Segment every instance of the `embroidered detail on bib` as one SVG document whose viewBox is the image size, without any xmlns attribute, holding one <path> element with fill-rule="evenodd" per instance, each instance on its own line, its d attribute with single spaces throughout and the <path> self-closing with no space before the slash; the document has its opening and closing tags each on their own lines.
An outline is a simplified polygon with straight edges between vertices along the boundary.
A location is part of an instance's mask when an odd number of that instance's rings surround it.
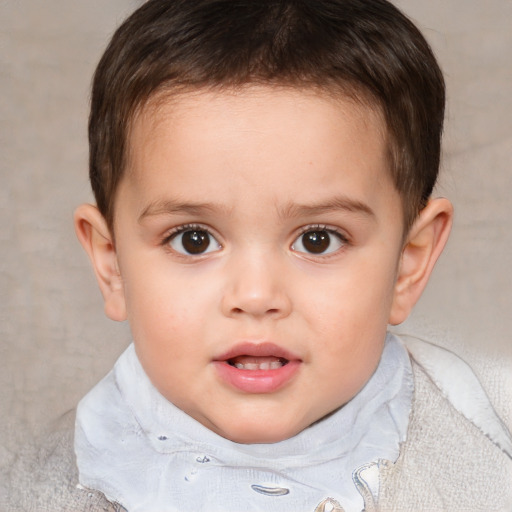
<svg viewBox="0 0 512 512">
<path fill-rule="evenodd" d="M 250 486 L 253 490 L 261 494 L 269 496 L 283 496 L 289 494 L 290 490 L 286 488 L 274 487 L 267 487 L 259 485 L 254 484 Z"/>
<path fill-rule="evenodd" d="M 332 498 L 326 498 L 315 508 L 314 512 L 345 512 L 343 508 L 339 503 L 338 501 Z"/>
</svg>

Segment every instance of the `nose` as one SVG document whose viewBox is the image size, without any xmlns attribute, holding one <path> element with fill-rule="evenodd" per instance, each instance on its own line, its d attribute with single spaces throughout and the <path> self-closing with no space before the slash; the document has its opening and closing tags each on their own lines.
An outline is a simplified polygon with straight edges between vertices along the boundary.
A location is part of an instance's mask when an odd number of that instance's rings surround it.
<svg viewBox="0 0 512 512">
<path fill-rule="evenodd" d="M 222 299 L 222 306 L 223 314 L 229 317 L 239 317 L 243 315 L 259 318 L 269 317 L 274 318 L 283 318 L 290 315 L 292 304 L 286 283 L 286 273 L 284 268 L 279 264 L 278 259 L 268 255 L 260 254 L 244 258 L 240 258 L 235 262 L 229 264 L 226 270 L 228 276 Z"/>
</svg>

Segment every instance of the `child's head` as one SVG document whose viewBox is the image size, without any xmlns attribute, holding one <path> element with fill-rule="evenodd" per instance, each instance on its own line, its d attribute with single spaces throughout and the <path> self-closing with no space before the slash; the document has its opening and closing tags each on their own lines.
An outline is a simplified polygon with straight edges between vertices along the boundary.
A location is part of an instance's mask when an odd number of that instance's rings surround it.
<svg viewBox="0 0 512 512">
<path fill-rule="evenodd" d="M 407 228 L 430 197 L 438 173 L 445 98 L 442 74 L 426 41 L 413 24 L 386 0 L 268 0 L 256 1 L 210 0 L 153 0 L 146 3 L 123 24 L 114 36 L 100 63 L 94 80 L 90 124 L 90 176 L 98 207 L 112 228 L 117 187 L 125 171 L 129 152 L 128 134 L 133 121 L 149 99 L 159 95 L 172 98 L 186 91 L 237 88 L 251 84 L 283 85 L 299 89 L 320 89 L 324 95 L 352 98 L 380 112 L 383 116 L 390 173 L 402 200 Z"/>
<path fill-rule="evenodd" d="M 117 32 L 96 72 L 90 121 L 91 177 L 99 209 L 85 205 L 76 212 L 77 233 L 92 260 L 105 301 L 106 313 L 115 320 L 129 319 L 139 360 L 153 383 L 166 398 L 212 430 L 237 442 L 273 442 L 292 436 L 350 400 L 368 380 L 379 362 L 388 323 L 402 322 L 419 296 L 448 235 L 452 209 L 446 200 L 428 201 L 437 175 L 444 100 L 443 79 L 422 35 L 394 8 L 382 0 L 323 1 L 161 0 L 147 2 Z"/>
</svg>

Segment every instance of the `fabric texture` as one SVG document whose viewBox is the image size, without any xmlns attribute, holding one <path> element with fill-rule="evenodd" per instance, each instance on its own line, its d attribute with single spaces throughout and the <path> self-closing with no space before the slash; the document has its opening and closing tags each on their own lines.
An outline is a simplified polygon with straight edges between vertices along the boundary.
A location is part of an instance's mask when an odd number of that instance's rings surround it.
<svg viewBox="0 0 512 512">
<path fill-rule="evenodd" d="M 381 470 L 380 478 L 379 512 L 435 512 L 439 511 L 456 512 L 510 512 L 512 508 L 512 460 L 476 427 L 459 413 L 442 394 L 422 368 L 414 362 L 415 391 L 408 433 L 408 438 L 395 465 Z"/>
<path fill-rule="evenodd" d="M 453 407 L 423 368 L 413 358 L 412 365 L 415 387 L 406 442 L 402 445 L 399 458 L 394 464 L 382 461 L 362 470 L 354 479 L 359 481 L 360 489 L 365 501 L 365 511 L 396 512 L 436 512 L 440 511 L 459 512 L 469 511 L 506 512 L 512 510 L 512 460 L 495 444 L 488 439 L 476 426 Z M 73 413 L 69 413 L 54 429 L 39 448 L 27 445 L 10 471 L 10 490 L 7 497 L 6 512 L 59 511 L 122 511 L 121 507 L 108 501 L 101 493 L 77 488 L 78 477 L 72 445 L 73 433 Z M 296 512 L 313 512 L 305 507 Z M 324 510 L 334 510 L 331 502 Z M 378 496 L 371 490 L 378 486 Z"/>
<path fill-rule="evenodd" d="M 38 444 L 28 443 L 20 453 L 10 469 L 8 476 L 9 480 L 5 506 L 0 510 L 8 512 L 122 512 L 122 508 L 109 502 L 100 492 L 88 492 L 77 488 L 78 480 L 78 473 L 73 446 L 75 410 L 67 413 L 56 422 L 50 434 L 43 436 Z"/>
</svg>

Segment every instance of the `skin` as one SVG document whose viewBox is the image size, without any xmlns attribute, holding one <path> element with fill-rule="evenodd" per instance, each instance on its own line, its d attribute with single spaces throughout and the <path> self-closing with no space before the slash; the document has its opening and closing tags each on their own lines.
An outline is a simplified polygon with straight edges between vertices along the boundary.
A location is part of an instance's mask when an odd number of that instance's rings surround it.
<svg viewBox="0 0 512 512">
<path fill-rule="evenodd" d="M 151 103 L 134 121 L 129 141 L 128 167 L 117 192 L 114 224 L 115 242 L 98 210 L 85 204 L 75 212 L 76 231 L 91 258 L 105 301 L 106 314 L 115 320 L 129 320 L 139 360 L 160 393 L 209 429 L 233 441 L 243 443 L 272 443 L 291 437 L 349 401 L 363 387 L 378 366 L 388 325 L 403 321 L 421 293 L 449 234 L 452 212 L 450 203 L 442 198 L 430 202 L 417 219 L 404 244 L 401 201 L 387 167 L 384 124 L 378 112 L 343 98 L 337 100 L 308 91 L 255 86 L 236 91 L 200 92 Z M 258 392 L 238 389 L 217 368 L 227 353 L 236 353 L 242 343 L 252 347 L 270 343 L 289 356 L 296 368 L 277 388 Z M 197 255 L 188 253 L 183 243 L 193 230 L 209 240 L 208 247 Z M 324 252 L 312 252 L 307 233 L 321 234 L 328 242 Z"/>
</svg>

